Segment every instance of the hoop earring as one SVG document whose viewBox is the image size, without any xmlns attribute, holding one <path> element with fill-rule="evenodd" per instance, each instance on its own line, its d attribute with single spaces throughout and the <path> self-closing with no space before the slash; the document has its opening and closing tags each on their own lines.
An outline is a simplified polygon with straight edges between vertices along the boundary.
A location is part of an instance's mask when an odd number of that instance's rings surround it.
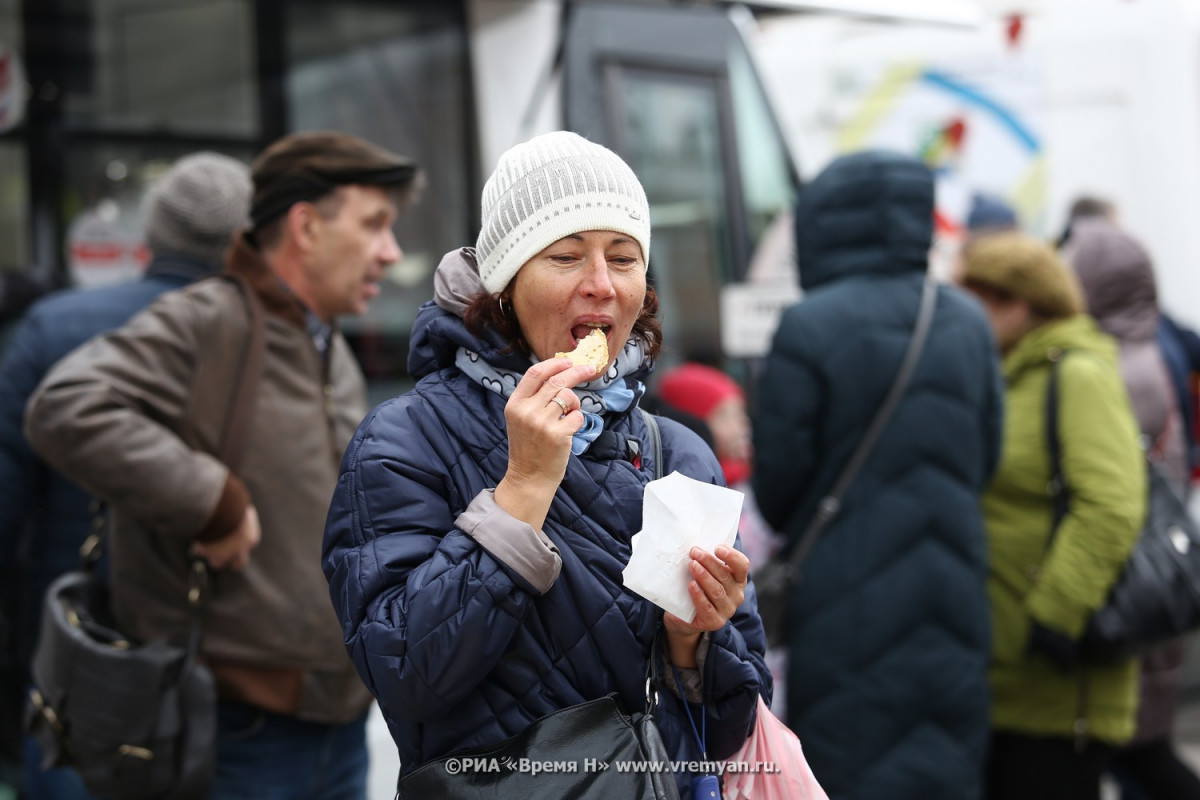
<svg viewBox="0 0 1200 800">
<path fill-rule="evenodd" d="M 501 315 L 505 317 L 509 316 L 509 312 L 506 308 L 502 297 L 498 296 L 497 300 Z"/>
</svg>

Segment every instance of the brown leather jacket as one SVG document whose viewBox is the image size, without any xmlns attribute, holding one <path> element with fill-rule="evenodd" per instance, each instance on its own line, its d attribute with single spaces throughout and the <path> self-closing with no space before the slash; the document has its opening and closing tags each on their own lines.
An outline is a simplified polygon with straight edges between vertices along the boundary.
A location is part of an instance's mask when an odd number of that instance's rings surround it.
<svg viewBox="0 0 1200 800">
<path fill-rule="evenodd" d="M 219 538 L 233 531 L 250 501 L 259 514 L 263 535 L 246 570 L 215 573 L 204 621 L 204 655 L 213 668 L 222 695 L 309 720 L 338 723 L 356 718 L 371 702 L 347 655 L 320 564 L 323 528 L 342 453 L 366 410 L 364 380 L 343 337 L 334 334 L 325 364 L 306 328 L 304 310 L 251 246 L 239 239 L 227 269 L 247 278 L 266 310 L 266 353 L 246 450 L 236 477 L 215 456 L 251 327 L 244 300 L 234 283 L 217 277 L 165 295 L 123 327 L 83 345 L 51 370 L 27 406 L 26 436 L 46 461 L 109 503 L 114 510 L 110 549 L 114 611 L 126 634 L 142 640 L 187 630 L 187 551 L 194 540 Z"/>
</svg>

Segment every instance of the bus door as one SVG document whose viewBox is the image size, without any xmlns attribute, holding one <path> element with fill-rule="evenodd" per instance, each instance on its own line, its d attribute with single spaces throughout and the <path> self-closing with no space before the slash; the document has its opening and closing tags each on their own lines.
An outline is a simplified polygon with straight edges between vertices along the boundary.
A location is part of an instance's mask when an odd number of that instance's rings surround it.
<svg viewBox="0 0 1200 800">
<path fill-rule="evenodd" d="M 786 217 L 797 185 L 796 173 L 739 31 L 725 11 L 714 7 L 645 7 L 588 2 L 573 4 L 566 22 L 562 90 L 567 127 L 618 152 L 638 174 L 649 196 L 653 229 L 649 274 L 658 292 L 665 339 L 662 367 L 690 359 L 716 365 L 745 380 L 745 359 L 761 355 L 768 333 L 749 334 L 764 322 L 747 313 L 721 313 L 723 302 L 753 283 L 778 306 L 782 297 L 798 297 L 789 253 L 764 275 L 750 275 L 756 252 L 769 228 Z"/>
</svg>

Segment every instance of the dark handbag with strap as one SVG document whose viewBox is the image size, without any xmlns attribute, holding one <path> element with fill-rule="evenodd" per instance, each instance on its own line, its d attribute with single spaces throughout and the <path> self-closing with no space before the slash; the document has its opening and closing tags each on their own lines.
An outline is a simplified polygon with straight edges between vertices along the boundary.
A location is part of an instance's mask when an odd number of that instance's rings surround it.
<svg viewBox="0 0 1200 800">
<path fill-rule="evenodd" d="M 398 800 L 529 800 L 533 798 L 571 798 L 575 800 L 679 800 L 673 773 L 665 767 L 670 759 L 654 719 L 658 704 L 660 646 L 656 636 L 647 665 L 645 710 L 627 715 L 614 694 L 563 709 L 537 719 L 522 732 L 499 743 L 426 762 L 398 781 Z M 662 477 L 663 466 L 660 430 L 654 417 L 639 407 L 650 437 L 656 478 Z M 646 768 L 619 770 L 617 762 L 651 765 Z"/>
<path fill-rule="evenodd" d="M 783 646 L 787 641 L 786 608 L 791 587 L 799 578 L 801 566 L 819 539 L 822 532 L 840 511 L 842 499 L 863 465 L 903 395 L 922 352 L 930 329 L 936 302 L 937 285 L 932 279 L 926 279 L 913 332 L 897 374 L 884 400 L 850 458 L 835 481 L 830 492 L 820 500 L 815 513 L 788 556 L 770 561 L 757 568 L 753 574 L 759 609 L 769 647 Z"/>
<path fill-rule="evenodd" d="M 1134 657 L 1200 627 L 1200 529 L 1187 507 L 1155 465 L 1147 459 L 1148 486 L 1147 515 L 1143 529 L 1103 607 L 1093 612 L 1079 645 L 1079 655 L 1086 660 L 1103 662 Z M 1058 420 L 1059 368 L 1065 352 L 1053 361 L 1046 399 L 1046 434 L 1052 469 L 1051 490 L 1054 506 L 1054 524 L 1045 550 L 1049 552 L 1062 520 L 1070 509 L 1070 488 L 1062 471 Z"/>
<path fill-rule="evenodd" d="M 524 732 L 491 746 L 455 754 L 426 763 L 399 780 L 399 800 L 523 800 L 535 798 L 572 798 L 576 800 L 678 800 L 678 791 L 670 769 L 656 772 L 653 765 L 667 765 L 670 760 L 654 720 L 655 702 L 648 697 L 646 712 L 630 717 L 622 710 L 614 694 L 566 708 L 535 720 Z M 653 764 L 647 769 L 618 769 L 617 762 Z"/>
<path fill-rule="evenodd" d="M 82 568 L 61 576 L 47 589 L 38 644 L 34 654 L 27 726 L 44 754 L 44 767 L 69 766 L 76 770 L 91 793 L 120 800 L 133 798 L 183 800 L 207 798 L 215 763 L 216 691 L 212 674 L 198 659 L 202 642 L 201 624 L 208 594 L 208 570 L 204 560 L 192 559 L 187 597 L 190 619 L 187 633 L 140 643 L 120 633 L 111 613 L 108 585 L 94 570 L 102 547 L 106 516 L 101 505 L 94 507 L 94 529 L 81 550 Z M 265 324 L 261 306 L 249 286 L 236 281 L 250 310 L 251 334 L 221 438 L 219 457 L 233 471 L 244 453 L 265 351 Z"/>
</svg>

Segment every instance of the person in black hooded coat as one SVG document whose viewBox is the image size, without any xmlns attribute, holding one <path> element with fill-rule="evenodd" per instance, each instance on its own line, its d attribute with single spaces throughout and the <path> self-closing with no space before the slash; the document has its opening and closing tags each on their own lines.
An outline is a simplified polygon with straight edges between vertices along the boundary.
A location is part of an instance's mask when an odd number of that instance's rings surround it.
<svg viewBox="0 0 1200 800">
<path fill-rule="evenodd" d="M 798 734 L 816 776 L 834 800 L 970 800 L 979 798 L 988 730 L 987 670 L 990 647 L 985 545 L 979 498 L 998 462 L 1004 393 L 992 336 L 980 305 L 955 287 L 939 286 L 930 335 L 904 397 L 842 501 L 842 509 L 817 541 L 787 599 L 789 724 Z M 795 213 L 796 249 L 805 299 L 784 312 L 756 392 L 754 489 L 767 522 L 787 535 L 789 552 L 857 445 L 896 376 L 917 317 L 932 236 L 933 177 L 924 164 L 899 154 L 871 150 L 838 158 L 800 192 Z"/>
</svg>

